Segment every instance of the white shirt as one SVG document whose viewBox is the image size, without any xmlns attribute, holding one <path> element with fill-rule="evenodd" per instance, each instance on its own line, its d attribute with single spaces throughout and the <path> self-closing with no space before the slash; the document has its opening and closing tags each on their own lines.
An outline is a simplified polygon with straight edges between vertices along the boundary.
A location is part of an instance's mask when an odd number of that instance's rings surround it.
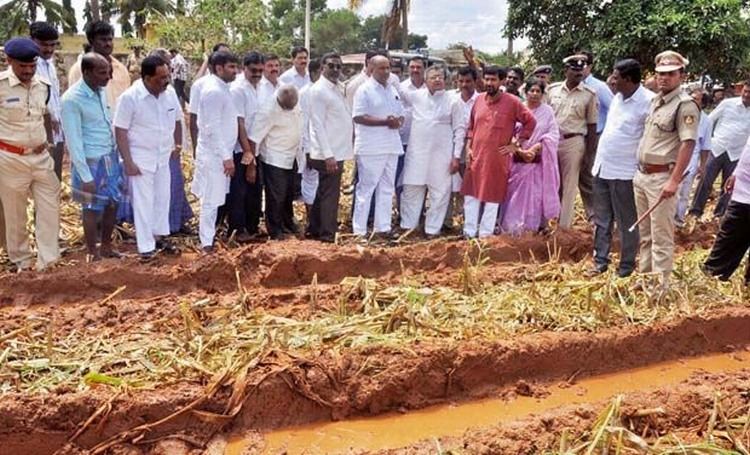
<svg viewBox="0 0 750 455">
<path fill-rule="evenodd" d="M 457 89 L 454 94 L 459 100 L 462 107 L 462 111 L 465 119 L 465 124 L 468 128 L 468 125 L 472 109 L 480 93 L 475 90 L 471 97 L 468 100 L 464 101 L 460 90 Z"/>
<path fill-rule="evenodd" d="M 606 124 L 608 118 L 608 114 L 614 97 L 609 87 L 605 82 L 600 80 L 589 74 L 589 76 L 583 80 L 584 84 L 595 91 L 599 102 L 599 114 L 597 124 L 597 133 L 600 134 L 603 130 Z"/>
<path fill-rule="evenodd" d="M 150 93 L 140 78 L 118 98 L 113 124 L 117 128 L 126 129 L 131 157 L 138 167 L 151 172 L 155 172 L 157 167 L 168 162 L 170 155 L 174 148 L 174 132 L 176 124 L 180 119 L 182 112 L 179 101 L 174 91 L 166 90 L 157 97 Z"/>
<path fill-rule="evenodd" d="M 688 173 L 693 174 L 697 171 L 699 163 L 700 152 L 704 150 L 712 150 L 712 140 L 711 136 L 712 124 L 709 117 L 706 113 L 702 112 L 701 113 L 696 143 L 691 159 L 685 172 Z"/>
<path fill-rule="evenodd" d="M 194 81 L 191 86 L 189 97 L 189 113 L 197 115 L 198 113 L 198 107 L 200 103 L 200 100 L 203 87 L 209 79 L 210 73 Z"/>
<path fill-rule="evenodd" d="M 293 85 L 299 90 L 308 85 L 312 85 L 312 82 L 308 71 L 306 70 L 304 75 L 300 75 L 294 66 L 285 71 L 279 78 L 279 82 L 285 84 Z"/>
<path fill-rule="evenodd" d="M 322 76 L 309 90 L 311 111 L 310 140 L 310 158 L 321 160 L 333 157 L 338 161 L 347 160 L 353 158 L 353 147 L 352 143 L 353 125 L 351 113 L 345 100 L 343 83 L 334 83 Z"/>
<path fill-rule="evenodd" d="M 730 161 L 737 161 L 741 154 L 750 135 L 750 108 L 743 105 L 741 97 L 726 99 L 721 102 L 709 115 L 714 125 L 714 129 L 712 141 L 713 148 L 712 151 L 713 155 L 717 157 L 727 151 Z"/>
<path fill-rule="evenodd" d="M 731 200 L 744 204 L 750 204 L 750 140 L 748 140 L 742 152 L 733 174 L 735 177 L 735 182 L 733 191 L 731 196 Z"/>
<path fill-rule="evenodd" d="M 367 115 L 383 120 L 389 116 L 399 117 L 403 115 L 403 105 L 395 87 L 387 83 L 385 87 L 375 79 L 371 78 L 360 86 L 355 95 L 352 116 L 355 117 Z M 355 153 L 361 155 L 404 154 L 399 131 L 385 126 L 368 126 L 355 123 Z"/>
<path fill-rule="evenodd" d="M 402 144 L 404 145 L 408 144 L 413 116 L 412 109 L 409 105 L 405 105 L 404 110 L 404 122 L 401 128 L 400 133 Z M 421 90 L 427 90 L 426 82 L 422 83 L 421 87 L 416 87 L 410 77 L 400 83 L 401 92 L 399 92 L 402 98 L 406 98 L 408 94 Z"/>
<path fill-rule="evenodd" d="M 299 91 L 299 100 L 300 112 L 303 126 L 302 131 L 300 148 L 302 153 L 300 158 L 304 159 L 304 154 L 309 153 L 310 143 L 311 108 L 310 101 L 311 97 L 309 92 L 313 85 L 308 85 Z"/>
<path fill-rule="evenodd" d="M 60 86 L 53 57 L 47 60 L 40 58 L 37 59 L 36 73 L 50 83 L 50 96 L 48 105 L 48 109 L 52 120 L 59 123 L 61 122 L 61 103 Z M 58 143 L 64 140 L 62 125 L 56 133 L 53 129 L 54 142 Z"/>
<path fill-rule="evenodd" d="M 299 104 L 290 110 L 283 110 L 275 97 L 264 102 L 256 115 L 250 139 L 257 144 L 265 144 L 261 149 L 261 157 L 264 162 L 270 165 L 287 170 L 292 169 L 300 147 L 302 128 L 302 121 Z"/>
<path fill-rule="evenodd" d="M 274 85 L 267 79 L 263 76 L 260 81 L 258 85 L 258 98 L 261 105 L 264 105 L 269 99 L 273 98 L 275 99 L 276 92 L 280 85 L 278 81 L 276 85 Z"/>
<path fill-rule="evenodd" d="M 372 77 L 367 75 L 364 69 L 357 75 L 345 83 L 345 95 L 348 106 L 350 110 L 353 110 L 354 97 L 358 89 Z M 401 82 L 396 74 L 390 73 L 388 81 L 388 85 L 394 86 L 399 94 L 401 90 Z"/>
<path fill-rule="evenodd" d="M 220 157 L 222 161 L 232 159 L 235 145 L 238 137 L 237 109 L 228 84 L 215 75 L 206 75 L 208 79 L 203 87 L 198 108 L 198 126 L 199 130 L 198 145 L 199 152 L 216 155 Z"/>
<path fill-rule="evenodd" d="M 233 97 L 237 111 L 237 116 L 244 119 L 244 126 L 246 132 L 249 138 L 251 132 L 255 117 L 260 107 L 259 95 L 256 87 L 251 84 L 244 75 L 238 75 L 237 79 L 231 84 L 230 91 Z M 238 140 L 234 149 L 235 153 L 242 153 L 242 149 Z M 260 152 L 256 149 L 256 155 Z"/>
<path fill-rule="evenodd" d="M 637 154 L 640 140 L 645 128 L 645 121 L 649 114 L 650 102 L 655 95 L 640 85 L 638 89 L 626 100 L 620 92 L 613 98 L 609 112 L 610 116 L 599 139 L 595 161 L 592 167 L 592 174 L 603 179 L 614 180 L 633 180 L 638 165 Z"/>
</svg>

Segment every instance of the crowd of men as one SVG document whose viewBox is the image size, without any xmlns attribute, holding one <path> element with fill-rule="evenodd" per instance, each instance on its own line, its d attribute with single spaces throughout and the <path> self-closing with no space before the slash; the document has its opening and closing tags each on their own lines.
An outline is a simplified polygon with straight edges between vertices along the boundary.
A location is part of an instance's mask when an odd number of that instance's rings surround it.
<svg viewBox="0 0 750 455">
<path fill-rule="evenodd" d="M 41 21 L 31 25 L 30 38 L 13 38 L 4 44 L 10 68 L 0 74 L 0 195 L 8 256 L 19 270 L 29 268 L 32 256 L 25 222 L 28 194 L 35 200 L 37 269 L 41 270 L 58 260 L 59 198 L 63 150 L 70 152 L 72 197 L 81 204 L 88 262 L 121 256 L 112 245 L 112 230 L 122 221 L 133 222 L 139 255 L 146 262 L 158 252 L 180 253 L 166 236 L 184 229 L 191 215 L 179 158 L 189 143 L 183 108 L 187 104 L 195 173 L 189 189 L 199 200 L 198 236 L 204 253 L 213 252 L 218 224 L 226 222 L 228 233 L 242 243 L 259 239 L 263 219 L 267 236 L 274 241 L 293 233 L 332 244 L 337 236 L 344 162 L 354 159 L 352 230 L 363 241 L 376 237 L 391 239 L 421 226 L 429 239 L 452 227 L 455 214 L 462 211 L 466 239 L 503 233 L 518 234 L 574 225 L 576 199 L 580 193 L 586 220 L 595 226 L 593 275 L 607 271 L 614 225 L 620 237 L 621 253 L 617 274 L 623 277 L 633 274 L 640 249 L 640 272 L 654 272 L 665 289 L 673 267 L 675 226 L 683 223 L 694 178 L 700 181 L 687 217 L 701 217 L 719 172 L 724 179 L 715 214 L 725 218 L 704 270 L 728 280 L 750 246 L 750 152 L 746 146 L 750 132 L 750 80 L 745 83 L 741 97 L 723 99 L 709 114 L 702 111 L 709 101 L 701 88 L 687 93 L 682 87 L 688 60 L 677 52 L 666 51 L 656 56 L 652 91 L 643 84 L 641 63 L 629 58 L 616 63 L 607 82 L 593 77 L 594 55 L 579 51 L 562 61 L 563 81 L 551 83 L 552 65 L 538 66 L 526 80 L 523 68 L 469 65 L 456 71 L 452 90 L 448 70 L 417 55 L 408 60 L 406 79 L 395 76 L 403 70 L 381 50 L 367 52 L 362 72 L 343 82 L 341 56 L 330 52 L 311 62 L 306 48 L 292 49 L 292 67 L 282 74 L 279 56 L 251 51 L 239 58 L 224 44 L 216 45 L 193 80 L 188 97 L 189 63 L 175 50 L 158 49 L 122 64 L 112 56 L 114 31 L 107 22 L 94 22 L 86 29 L 90 48 L 70 70 L 68 90 L 61 96 L 52 57 L 59 40 L 55 28 Z M 301 229 L 294 215 L 294 199 L 305 201 L 307 224 Z M 394 204 L 398 214 L 396 227 L 392 224 Z"/>
</svg>

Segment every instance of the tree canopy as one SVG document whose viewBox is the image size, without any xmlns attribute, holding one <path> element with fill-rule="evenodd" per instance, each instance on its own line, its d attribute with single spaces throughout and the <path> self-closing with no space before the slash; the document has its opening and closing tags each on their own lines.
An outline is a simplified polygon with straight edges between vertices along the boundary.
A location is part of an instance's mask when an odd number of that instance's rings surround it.
<svg viewBox="0 0 750 455">
<path fill-rule="evenodd" d="M 697 75 L 707 74 L 727 81 L 732 80 L 747 68 L 748 54 L 750 47 L 750 26 L 747 0 L 663 0 L 656 2 L 645 2 L 640 0 L 511 0 L 510 4 L 509 19 L 505 32 L 515 38 L 524 36 L 530 39 L 534 59 L 540 63 L 549 63 L 559 67 L 563 57 L 580 50 L 589 50 L 597 56 L 596 72 L 607 73 L 617 61 L 626 58 L 636 58 L 648 69 L 653 70 L 655 56 L 663 50 L 675 50 L 686 56 L 691 62 L 687 69 L 691 73 Z"/>
</svg>

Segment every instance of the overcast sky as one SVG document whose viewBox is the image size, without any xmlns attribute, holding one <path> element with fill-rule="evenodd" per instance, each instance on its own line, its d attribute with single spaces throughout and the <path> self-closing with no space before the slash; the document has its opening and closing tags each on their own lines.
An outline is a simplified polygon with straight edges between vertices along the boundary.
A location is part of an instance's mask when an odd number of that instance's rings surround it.
<svg viewBox="0 0 750 455">
<path fill-rule="evenodd" d="M 500 52 L 506 49 L 508 41 L 500 35 L 507 16 L 507 0 L 412 0 L 409 16 L 409 27 L 411 32 L 428 36 L 428 45 L 434 49 L 441 49 L 451 43 L 464 42 L 473 45 L 475 49 L 493 53 Z M 358 14 L 363 17 L 388 13 L 390 0 L 366 0 Z M 72 0 L 80 23 L 85 0 Z M 346 0 L 328 0 L 328 6 L 332 9 L 346 7 Z M 516 40 L 515 45 L 516 51 L 525 46 L 526 40 Z M 0 4 L 4 3 L 8 0 L 0 0 Z"/>
</svg>

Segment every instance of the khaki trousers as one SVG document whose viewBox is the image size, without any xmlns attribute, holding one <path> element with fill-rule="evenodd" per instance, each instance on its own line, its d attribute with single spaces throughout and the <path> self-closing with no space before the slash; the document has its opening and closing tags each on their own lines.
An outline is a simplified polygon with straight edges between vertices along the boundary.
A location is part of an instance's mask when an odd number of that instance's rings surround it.
<svg viewBox="0 0 750 455">
<path fill-rule="evenodd" d="M 0 199 L 4 212 L 8 255 L 12 262 L 23 268 L 28 267 L 32 256 L 29 239 L 29 234 L 26 228 L 28 198 L 30 194 L 34 198 L 36 223 L 35 229 L 37 252 L 37 270 L 42 270 L 49 264 L 59 259 L 60 255 L 58 242 L 59 226 L 59 203 L 60 183 L 54 172 L 54 161 L 48 152 L 21 156 L 0 150 Z"/>
<path fill-rule="evenodd" d="M 674 196 L 661 202 L 659 206 L 639 225 L 640 241 L 640 257 L 639 268 L 642 273 L 657 272 L 671 272 L 673 267 L 675 215 L 678 202 L 678 198 Z M 639 217 L 656 203 L 663 187 L 670 178 L 670 172 L 644 174 L 638 171 L 633 182 L 636 206 Z"/>
<path fill-rule="evenodd" d="M 561 209 L 559 221 L 559 225 L 564 228 L 571 228 L 573 221 L 575 202 L 578 189 L 582 162 L 585 149 L 585 142 L 583 136 L 576 136 L 563 140 L 559 143 L 558 156 L 561 179 Z"/>
</svg>

